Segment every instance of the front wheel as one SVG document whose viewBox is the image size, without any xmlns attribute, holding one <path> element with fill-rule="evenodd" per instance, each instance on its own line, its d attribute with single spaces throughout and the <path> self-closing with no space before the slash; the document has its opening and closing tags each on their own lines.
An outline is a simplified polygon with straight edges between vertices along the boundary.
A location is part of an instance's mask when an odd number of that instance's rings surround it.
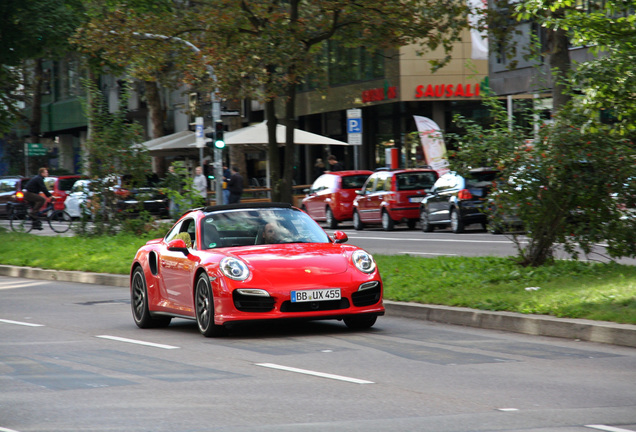
<svg viewBox="0 0 636 432">
<path fill-rule="evenodd" d="M 212 292 L 208 276 L 204 272 L 198 278 L 195 289 L 195 297 L 196 319 L 200 333 L 207 337 L 222 336 L 225 332 L 223 325 L 214 325 L 214 304 Z"/>
<path fill-rule="evenodd" d="M 351 329 L 356 330 L 368 329 L 374 325 L 377 319 L 377 315 L 359 315 L 357 316 L 352 316 L 344 318 L 343 320 L 346 326 Z"/>
<path fill-rule="evenodd" d="M 353 216 L 353 223 L 354 229 L 359 231 L 364 229 L 364 225 L 360 219 L 359 213 L 356 211 L 354 211 Z"/>
<path fill-rule="evenodd" d="M 66 211 L 62 210 L 55 210 L 48 219 L 48 222 L 52 230 L 57 233 L 64 233 L 68 231 L 71 227 L 72 223 L 72 218 Z"/>
<path fill-rule="evenodd" d="M 12 230 L 16 232 L 27 233 L 31 231 L 33 227 L 33 221 L 26 212 L 19 212 L 14 209 L 11 214 L 10 219 L 10 226 Z"/>
</svg>

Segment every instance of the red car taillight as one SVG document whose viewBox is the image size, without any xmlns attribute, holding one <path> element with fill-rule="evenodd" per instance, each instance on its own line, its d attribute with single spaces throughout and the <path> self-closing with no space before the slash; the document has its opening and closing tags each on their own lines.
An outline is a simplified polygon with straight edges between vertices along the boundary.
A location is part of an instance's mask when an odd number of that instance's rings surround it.
<svg viewBox="0 0 636 432">
<path fill-rule="evenodd" d="M 17 191 L 15 195 L 16 201 L 21 202 L 24 200 L 24 193 L 21 191 Z"/>
<path fill-rule="evenodd" d="M 458 199 L 463 200 L 469 200 L 473 198 L 473 197 L 469 190 L 467 189 L 463 189 L 458 192 Z"/>
</svg>

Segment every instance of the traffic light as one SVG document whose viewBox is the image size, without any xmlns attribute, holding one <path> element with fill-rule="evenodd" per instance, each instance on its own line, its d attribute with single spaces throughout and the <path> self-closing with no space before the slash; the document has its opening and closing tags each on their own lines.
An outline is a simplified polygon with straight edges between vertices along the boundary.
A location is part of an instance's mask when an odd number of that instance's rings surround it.
<svg viewBox="0 0 636 432">
<path fill-rule="evenodd" d="M 222 122 L 216 122 L 215 125 L 215 137 L 214 146 L 217 148 L 221 149 L 225 147 L 224 134 L 224 126 Z"/>
<path fill-rule="evenodd" d="M 206 146 L 213 149 L 214 148 L 215 138 L 215 133 L 213 132 L 209 132 L 205 134 L 206 140 Z"/>
</svg>

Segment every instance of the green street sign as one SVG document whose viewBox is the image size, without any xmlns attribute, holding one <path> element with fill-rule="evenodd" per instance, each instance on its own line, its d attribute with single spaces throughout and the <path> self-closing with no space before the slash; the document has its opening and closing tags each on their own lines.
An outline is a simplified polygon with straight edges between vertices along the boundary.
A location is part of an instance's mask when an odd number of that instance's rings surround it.
<svg viewBox="0 0 636 432">
<path fill-rule="evenodd" d="M 25 146 L 26 155 L 29 156 L 43 156 L 47 155 L 48 151 L 44 146 L 43 144 L 39 143 L 26 143 Z"/>
</svg>

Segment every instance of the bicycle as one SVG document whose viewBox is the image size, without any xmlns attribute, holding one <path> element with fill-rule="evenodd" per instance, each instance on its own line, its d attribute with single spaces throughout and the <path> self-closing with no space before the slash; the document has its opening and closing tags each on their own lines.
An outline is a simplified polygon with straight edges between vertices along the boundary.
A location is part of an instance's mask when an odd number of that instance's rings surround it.
<svg viewBox="0 0 636 432">
<path fill-rule="evenodd" d="M 38 212 L 38 216 L 43 222 L 47 222 L 52 230 L 57 233 L 65 233 L 71 228 L 72 222 L 72 217 L 64 210 L 54 210 L 53 201 L 49 201 L 46 207 L 42 209 Z M 32 206 L 30 203 L 25 203 L 20 206 L 14 207 L 10 217 L 10 226 L 12 230 L 16 232 L 27 233 L 32 230 L 34 221 L 29 211 Z"/>
</svg>

